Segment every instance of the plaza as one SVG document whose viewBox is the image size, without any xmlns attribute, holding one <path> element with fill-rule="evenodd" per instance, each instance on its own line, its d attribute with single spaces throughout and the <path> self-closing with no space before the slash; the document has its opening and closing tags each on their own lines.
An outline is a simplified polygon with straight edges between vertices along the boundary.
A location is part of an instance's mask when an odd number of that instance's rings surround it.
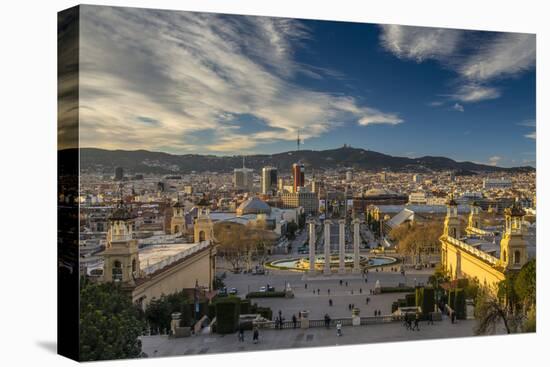
<svg viewBox="0 0 550 367">
<path fill-rule="evenodd" d="M 260 330 L 259 344 L 252 343 L 252 334 L 249 330 L 245 332 L 245 341 L 239 343 L 237 333 L 225 335 L 212 334 L 195 336 L 177 339 L 162 335 L 141 337 L 142 343 L 142 350 L 150 357 L 157 357 L 183 355 L 193 355 L 209 353 L 219 353 L 286 349 L 361 344 L 368 343 L 397 342 L 447 338 L 468 337 L 473 335 L 474 320 L 462 320 L 454 324 L 446 317 L 441 322 L 437 322 L 432 325 L 421 322 L 419 331 L 407 331 L 400 322 L 396 322 L 385 324 L 379 324 L 357 327 L 343 327 L 343 336 L 337 337 L 335 328 L 286 329 L 270 329 Z"/>
</svg>

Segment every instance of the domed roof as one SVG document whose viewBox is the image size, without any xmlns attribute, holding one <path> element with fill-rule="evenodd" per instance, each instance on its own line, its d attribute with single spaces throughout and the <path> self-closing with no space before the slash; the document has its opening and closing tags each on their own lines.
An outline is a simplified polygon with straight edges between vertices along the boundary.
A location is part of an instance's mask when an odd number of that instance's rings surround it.
<svg viewBox="0 0 550 367">
<path fill-rule="evenodd" d="M 256 197 L 253 197 L 243 202 L 237 209 L 237 213 L 241 215 L 250 214 L 271 214 L 271 208 L 268 204 Z"/>
</svg>

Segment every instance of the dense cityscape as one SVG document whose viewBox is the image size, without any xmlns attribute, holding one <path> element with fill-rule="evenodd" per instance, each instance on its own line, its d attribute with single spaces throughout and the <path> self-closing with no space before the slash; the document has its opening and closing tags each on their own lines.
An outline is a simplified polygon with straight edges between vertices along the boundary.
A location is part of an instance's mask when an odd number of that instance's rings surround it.
<svg viewBox="0 0 550 367">
<path fill-rule="evenodd" d="M 141 311 L 139 337 L 142 355 L 149 356 L 244 350 L 251 348 L 221 341 L 209 348 L 195 349 L 205 338 L 225 333 L 256 334 L 272 341 L 261 347 L 271 348 L 335 344 L 334 334 L 325 330 L 356 325 L 360 328 L 349 332 L 349 342 L 390 341 L 397 325 L 410 316 L 409 328 L 423 328 L 420 334 L 403 334 L 404 341 L 417 335 L 422 338 L 465 336 L 487 333 L 505 333 L 504 320 L 492 320 L 492 329 L 480 326 L 484 316 L 478 303 L 482 287 L 489 289 L 505 279 L 494 280 L 482 270 L 475 268 L 475 261 L 484 262 L 484 255 L 494 259 L 494 270 L 503 273 L 534 261 L 536 254 L 536 205 L 535 172 L 473 173 L 458 175 L 452 171 L 424 173 L 358 170 L 350 167 L 312 171 L 300 161 L 289 167 L 265 167 L 257 171 L 246 167 L 246 157 L 242 157 L 242 166 L 229 171 L 162 175 L 131 172 L 119 165 L 110 175 L 100 170 L 82 174 L 80 180 L 80 274 L 94 284 L 111 281 L 121 285 Z M 521 209 L 521 258 L 508 266 L 504 257 L 510 207 Z M 443 237 L 453 218 L 449 208 L 456 208 L 459 229 L 464 235 L 454 234 L 465 253 L 473 253 L 475 260 L 470 265 L 454 260 L 447 266 L 446 243 Z M 277 329 L 312 329 L 316 322 L 325 327 L 300 343 L 292 342 L 293 337 L 269 334 Z M 232 319 L 211 305 L 240 303 L 240 316 Z M 513 332 L 528 331 L 523 321 L 515 325 Z M 458 288 L 462 303 L 451 305 Z M 429 293 L 429 300 L 418 297 Z M 368 324 L 367 332 L 359 331 Z"/>
</svg>

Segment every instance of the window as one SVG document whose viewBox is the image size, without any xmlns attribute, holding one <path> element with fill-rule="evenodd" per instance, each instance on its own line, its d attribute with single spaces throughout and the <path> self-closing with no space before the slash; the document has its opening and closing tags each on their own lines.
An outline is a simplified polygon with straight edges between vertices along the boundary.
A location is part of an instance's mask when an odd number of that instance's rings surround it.
<svg viewBox="0 0 550 367">
<path fill-rule="evenodd" d="M 132 262 L 132 272 L 135 273 L 136 271 L 136 266 L 137 268 L 136 263 L 136 259 L 133 259 Z"/>
<path fill-rule="evenodd" d="M 199 242 L 205 241 L 205 233 L 204 231 L 200 231 L 199 234 Z"/>
<path fill-rule="evenodd" d="M 514 253 L 514 264 L 520 264 L 521 258 L 521 254 L 519 250 L 516 250 Z"/>
<path fill-rule="evenodd" d="M 503 250 L 503 255 L 502 257 L 504 262 L 508 261 L 507 260 L 507 255 L 506 250 Z"/>
<path fill-rule="evenodd" d="M 112 277 L 113 281 L 121 281 L 122 279 L 122 265 L 120 261 L 116 260 L 115 262 L 114 260 L 112 271 Z"/>
</svg>

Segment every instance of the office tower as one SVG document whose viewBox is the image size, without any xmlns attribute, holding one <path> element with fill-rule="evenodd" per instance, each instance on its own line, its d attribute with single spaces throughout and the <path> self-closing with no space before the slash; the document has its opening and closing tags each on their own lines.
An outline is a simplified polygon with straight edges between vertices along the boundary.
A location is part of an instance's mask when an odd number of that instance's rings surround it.
<svg viewBox="0 0 550 367">
<path fill-rule="evenodd" d="M 293 186 L 294 192 L 298 192 L 300 187 L 301 189 L 305 184 L 305 168 L 303 164 L 299 163 L 295 163 L 292 167 L 293 179 Z"/>
<path fill-rule="evenodd" d="M 276 189 L 277 185 L 277 169 L 274 167 L 265 167 L 262 169 L 261 184 L 261 191 L 264 195 L 265 194 L 269 193 Z"/>
<path fill-rule="evenodd" d="M 117 167 L 115 168 L 114 179 L 116 181 L 122 181 L 124 176 L 123 169 L 122 167 Z"/>
<path fill-rule="evenodd" d="M 233 179 L 234 187 L 239 190 L 251 190 L 253 186 L 253 170 L 245 167 L 245 161 L 243 156 L 243 167 L 234 169 L 234 177 Z"/>
</svg>

